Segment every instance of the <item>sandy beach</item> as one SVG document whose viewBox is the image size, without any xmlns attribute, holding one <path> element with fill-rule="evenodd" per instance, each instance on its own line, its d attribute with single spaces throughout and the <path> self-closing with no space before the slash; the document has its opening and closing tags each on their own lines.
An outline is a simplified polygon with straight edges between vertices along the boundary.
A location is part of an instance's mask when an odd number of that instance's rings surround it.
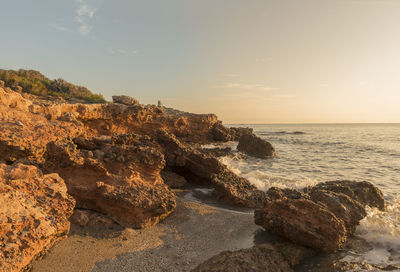
<svg viewBox="0 0 400 272">
<path fill-rule="evenodd" d="M 254 224 L 253 213 L 249 211 L 238 211 L 215 207 L 184 198 L 190 191 L 179 191 L 177 210 L 170 216 L 159 224 L 150 228 L 139 230 L 118 227 L 117 225 L 104 229 L 92 227 L 83 227 L 72 225 L 69 236 L 57 244 L 40 260 L 33 262 L 32 272 L 69 271 L 67 272 L 106 271 L 189 271 L 202 262 L 224 250 L 235 250 L 243 248 L 251 248 L 254 244 L 256 235 L 263 232 L 260 227 Z"/>
</svg>

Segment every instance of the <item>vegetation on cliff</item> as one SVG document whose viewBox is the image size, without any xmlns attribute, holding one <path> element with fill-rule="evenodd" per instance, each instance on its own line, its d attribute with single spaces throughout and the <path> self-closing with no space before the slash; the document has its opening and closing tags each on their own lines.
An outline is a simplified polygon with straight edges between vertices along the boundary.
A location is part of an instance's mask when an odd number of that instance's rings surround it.
<svg viewBox="0 0 400 272">
<path fill-rule="evenodd" d="M 39 72 L 34 70 L 28 70 L 20 69 L 16 71 L 14 70 L 6 70 L 0 69 L 0 80 L 4 81 L 6 86 L 14 89 L 18 86 L 22 87 L 22 91 L 36 95 L 45 96 L 54 96 L 61 97 L 65 99 L 69 99 L 73 98 L 83 100 L 90 103 L 105 103 L 106 101 L 102 95 L 93 93 L 85 87 L 74 85 L 62 79 L 51 80 Z"/>
</svg>

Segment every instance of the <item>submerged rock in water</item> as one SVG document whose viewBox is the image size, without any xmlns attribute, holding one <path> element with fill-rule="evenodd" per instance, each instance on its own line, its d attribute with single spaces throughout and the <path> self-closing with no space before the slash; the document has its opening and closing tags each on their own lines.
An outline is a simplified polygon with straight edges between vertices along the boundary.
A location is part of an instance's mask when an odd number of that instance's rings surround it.
<svg viewBox="0 0 400 272">
<path fill-rule="evenodd" d="M 67 189 L 63 180 L 56 174 L 43 175 L 41 171 L 34 166 L 30 166 L 21 164 L 15 164 L 8 166 L 0 163 L 0 271 L 5 271 L 9 272 L 20 271 L 27 267 L 33 259 L 41 254 L 51 247 L 54 243 L 66 235 L 69 231 L 70 224 L 68 218 L 72 215 L 75 204 L 74 199 L 67 193 Z"/>
<path fill-rule="evenodd" d="M 285 272 L 293 271 L 294 266 L 303 260 L 303 259 L 314 255 L 314 252 L 306 248 L 286 243 L 279 243 L 277 244 L 264 244 L 248 249 L 244 249 L 236 251 L 225 251 L 213 257 L 196 267 L 192 272 L 225 272 L 233 272 L 252 271 Z"/>
<path fill-rule="evenodd" d="M 236 147 L 239 151 L 255 157 L 264 158 L 271 157 L 275 155 L 275 150 L 272 145 L 268 142 L 260 138 L 253 134 L 245 134 L 240 137 L 238 146 Z"/>
<path fill-rule="evenodd" d="M 272 188 L 267 192 L 267 198 L 263 209 L 259 209 L 255 211 L 255 222 L 274 234 L 282 236 L 295 243 L 313 248 L 320 251 L 327 252 L 336 252 L 343 244 L 349 235 L 353 234 L 358 224 L 366 215 L 365 206 L 372 205 L 375 207 L 384 207 L 384 201 L 383 196 L 380 190 L 368 182 L 334 181 L 319 184 L 311 188 L 307 188 L 304 193 L 295 190 Z"/>
</svg>

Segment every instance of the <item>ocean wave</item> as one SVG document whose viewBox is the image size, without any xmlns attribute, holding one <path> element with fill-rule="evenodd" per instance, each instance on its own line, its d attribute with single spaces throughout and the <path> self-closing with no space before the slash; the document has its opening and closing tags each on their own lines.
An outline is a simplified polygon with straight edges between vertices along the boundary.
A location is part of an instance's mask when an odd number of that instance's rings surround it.
<svg viewBox="0 0 400 272">
<path fill-rule="evenodd" d="M 366 240 L 373 248 L 362 256 L 366 262 L 378 265 L 385 265 L 389 264 L 396 265 L 400 265 L 400 199 L 395 199 L 392 203 L 387 206 L 385 211 L 383 212 L 376 209 L 368 208 L 368 215 L 360 223 L 356 231 L 356 235 Z"/>
<path fill-rule="evenodd" d="M 302 189 L 309 186 L 312 186 L 318 183 L 318 181 L 312 179 L 306 178 L 301 178 L 293 179 L 276 176 L 270 174 L 264 171 L 258 169 L 254 170 L 254 169 L 246 160 L 240 159 L 236 157 L 226 157 L 228 156 L 219 158 L 220 161 L 227 166 L 230 170 L 236 174 L 245 178 L 252 184 L 262 191 L 267 191 L 269 188 L 274 187 L 296 189 Z"/>
<path fill-rule="evenodd" d="M 230 147 L 235 150 L 238 143 L 239 142 L 230 141 L 228 142 L 219 143 L 211 144 L 207 144 L 201 145 L 201 148 L 204 149 L 223 148 Z"/>
</svg>

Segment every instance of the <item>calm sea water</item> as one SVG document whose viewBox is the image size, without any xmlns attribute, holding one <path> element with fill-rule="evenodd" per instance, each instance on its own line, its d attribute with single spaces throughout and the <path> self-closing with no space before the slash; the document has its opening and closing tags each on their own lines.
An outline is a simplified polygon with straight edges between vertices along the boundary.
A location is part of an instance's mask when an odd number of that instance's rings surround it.
<svg viewBox="0 0 400 272">
<path fill-rule="evenodd" d="M 252 127 L 257 135 L 269 141 L 276 148 L 276 157 L 265 160 L 250 157 L 246 160 L 224 157 L 219 159 L 236 173 L 245 177 L 262 190 L 266 190 L 272 186 L 295 188 L 300 189 L 306 186 L 325 181 L 346 179 L 360 181 L 368 181 L 379 187 L 383 192 L 388 204 L 385 213 L 370 208 L 368 215 L 361 223 L 357 230 L 357 236 L 366 240 L 372 246 L 371 250 L 350 257 L 354 257 L 356 261 L 365 261 L 377 264 L 393 264 L 400 265 L 400 124 L 302 124 L 288 125 L 233 125 L 237 126 Z M 228 143 L 231 147 L 235 148 L 237 143 Z"/>
</svg>

